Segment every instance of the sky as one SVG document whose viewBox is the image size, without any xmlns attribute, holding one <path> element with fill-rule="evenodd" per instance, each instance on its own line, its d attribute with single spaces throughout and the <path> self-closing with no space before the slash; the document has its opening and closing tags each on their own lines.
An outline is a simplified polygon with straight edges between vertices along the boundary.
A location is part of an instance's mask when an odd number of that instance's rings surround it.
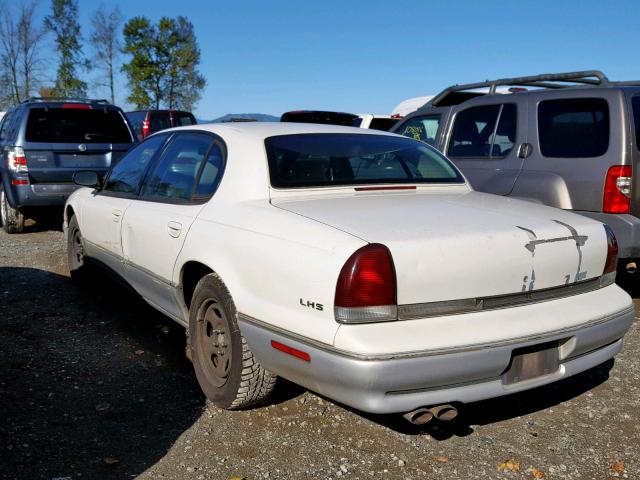
<svg viewBox="0 0 640 480">
<path fill-rule="evenodd" d="M 227 113 L 264 113 L 278 115 L 285 111 L 297 109 L 337 110 L 358 113 L 390 113 L 399 102 L 410 97 L 434 94 L 452 84 L 504 77 L 600 68 L 612 79 L 640 79 L 640 65 L 637 54 L 640 43 L 640 10 L 634 1 L 583 1 L 539 0 L 535 2 L 450 0 L 441 2 L 412 0 L 324 0 L 320 2 L 283 0 L 202 1 L 184 0 L 79 0 L 81 24 L 88 27 L 91 13 L 101 5 L 119 7 L 125 18 L 142 15 L 156 21 L 163 16 L 186 16 L 194 25 L 201 52 L 200 72 L 207 78 L 207 86 L 195 110 L 197 118 L 211 119 Z M 117 102 L 125 107 L 126 85 L 123 77 L 118 83 Z M 46 14 L 50 4 L 48 0 L 39 0 L 41 10 Z M 88 36 L 89 28 L 83 28 L 83 33 Z"/>
</svg>

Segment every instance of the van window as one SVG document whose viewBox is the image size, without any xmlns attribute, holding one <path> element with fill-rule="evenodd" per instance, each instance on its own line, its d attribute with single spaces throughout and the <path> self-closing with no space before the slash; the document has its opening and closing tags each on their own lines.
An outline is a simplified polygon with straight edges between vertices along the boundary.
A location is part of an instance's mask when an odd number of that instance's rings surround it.
<svg viewBox="0 0 640 480">
<path fill-rule="evenodd" d="M 494 105 L 473 107 L 456 114 L 452 135 L 449 144 L 448 153 L 450 157 L 501 158 L 507 156 L 514 146 L 517 127 L 517 112 L 515 104 L 506 104 L 502 105 Z"/>
<path fill-rule="evenodd" d="M 640 96 L 635 96 L 632 100 L 632 106 L 634 119 L 635 131 L 635 136 L 636 148 L 640 151 Z"/>
<path fill-rule="evenodd" d="M 401 125 L 394 133 L 395 133 L 424 142 L 434 146 L 436 140 L 436 136 L 440 122 L 441 115 L 430 115 L 426 116 L 419 116 L 411 118 Z"/>
<path fill-rule="evenodd" d="M 578 158 L 598 157 L 605 154 L 608 149 L 610 131 L 609 110 L 607 100 L 600 98 L 573 98 L 569 99 L 549 100 L 540 102 L 538 109 L 538 129 L 541 153 L 545 157 Z"/>
</svg>

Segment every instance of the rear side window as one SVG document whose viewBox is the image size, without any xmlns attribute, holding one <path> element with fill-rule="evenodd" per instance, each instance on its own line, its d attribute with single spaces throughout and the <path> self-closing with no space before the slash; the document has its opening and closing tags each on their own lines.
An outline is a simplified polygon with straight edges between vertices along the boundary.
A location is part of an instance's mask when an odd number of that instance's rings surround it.
<svg viewBox="0 0 640 480">
<path fill-rule="evenodd" d="M 121 114 L 118 110 L 99 108 L 92 109 L 76 108 L 31 108 L 28 116 L 25 139 L 29 142 L 64 143 L 81 143 L 85 144 L 102 143 L 132 143 L 132 138 L 128 126 Z"/>
<path fill-rule="evenodd" d="M 190 199 L 199 173 L 212 143 L 212 138 L 207 135 L 195 134 L 179 134 L 175 136 L 165 150 L 160 161 L 156 165 L 145 184 L 142 195 L 144 197 L 154 197 L 160 199 L 186 200 Z"/>
<path fill-rule="evenodd" d="M 186 113 L 174 112 L 172 113 L 173 121 L 173 127 L 195 125 L 196 123 L 195 119 L 193 115 Z"/>
<path fill-rule="evenodd" d="M 436 135 L 439 127 L 441 115 L 429 115 L 425 116 L 413 117 L 401 125 L 399 129 L 394 132 L 396 133 L 411 138 L 422 141 L 431 145 L 434 145 L 436 141 Z"/>
<path fill-rule="evenodd" d="M 640 95 L 632 98 L 632 105 L 634 120 L 635 130 L 635 134 L 636 148 L 640 151 Z"/>
<path fill-rule="evenodd" d="M 129 121 L 136 135 L 140 135 L 142 131 L 142 123 L 145 118 L 146 114 L 145 112 L 131 112 L 126 114 Z"/>
<path fill-rule="evenodd" d="M 150 161 L 165 142 L 167 135 L 156 135 L 137 145 L 126 154 L 111 170 L 103 188 L 104 191 L 129 195 L 136 195 L 137 193 Z"/>
<path fill-rule="evenodd" d="M 166 129 L 171 128 L 170 117 L 168 112 L 154 112 L 149 114 L 149 125 L 150 133 L 158 132 L 158 131 Z"/>
<path fill-rule="evenodd" d="M 299 134 L 270 137 L 265 140 L 272 186 L 278 188 L 313 187 L 370 184 L 391 184 L 464 183 L 464 179 L 450 161 L 434 149 L 421 142 L 396 136 L 367 134 L 339 134 Z"/>
<path fill-rule="evenodd" d="M 514 147 L 517 128 L 517 110 L 515 104 L 482 106 L 470 108 L 461 112 L 456 115 L 451 138 L 449 144 L 448 153 L 450 157 L 501 158 L 507 156 Z"/>
<path fill-rule="evenodd" d="M 571 99 L 549 100 L 540 102 L 538 109 L 538 126 L 541 154 L 546 157 L 577 158 L 597 157 L 606 153 L 608 149 L 610 132 L 609 109 L 607 101 L 601 98 L 575 98 Z"/>
</svg>

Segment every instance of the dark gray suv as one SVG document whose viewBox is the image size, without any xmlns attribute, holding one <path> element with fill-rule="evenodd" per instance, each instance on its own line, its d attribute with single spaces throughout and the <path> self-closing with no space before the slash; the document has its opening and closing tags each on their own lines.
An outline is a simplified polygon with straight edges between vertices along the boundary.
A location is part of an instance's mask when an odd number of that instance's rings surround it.
<svg viewBox="0 0 640 480">
<path fill-rule="evenodd" d="M 0 123 L 0 212 L 3 229 L 8 233 L 22 232 L 25 216 L 40 220 L 48 220 L 62 209 L 66 199 L 78 186 L 71 181 L 76 171 L 89 169 L 103 173 L 127 151 L 135 140 L 122 109 L 103 100 L 32 98 L 9 110 Z"/>
<path fill-rule="evenodd" d="M 612 82 L 599 70 L 503 79 L 449 87 L 397 124 L 391 131 L 422 140 L 441 150 L 459 167 L 476 190 L 507 196 L 517 197 L 579 213 L 610 225 L 618 239 L 621 270 L 634 274 L 640 259 L 640 92 L 640 81 Z"/>
</svg>

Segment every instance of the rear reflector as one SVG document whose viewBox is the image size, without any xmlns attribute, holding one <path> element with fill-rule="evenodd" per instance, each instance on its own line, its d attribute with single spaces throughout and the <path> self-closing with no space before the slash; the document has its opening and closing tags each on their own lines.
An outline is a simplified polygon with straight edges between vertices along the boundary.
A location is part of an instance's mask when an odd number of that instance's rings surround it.
<svg viewBox="0 0 640 480">
<path fill-rule="evenodd" d="M 416 190 L 416 186 L 412 185 L 413 186 L 386 186 L 374 187 L 376 186 L 370 187 L 355 187 L 355 191 L 374 191 L 397 190 Z"/>
<path fill-rule="evenodd" d="M 603 199 L 603 212 L 608 213 L 629 213 L 630 209 L 631 184 L 632 176 L 632 167 L 627 165 L 618 165 L 609 168 L 606 176 Z"/>
<path fill-rule="evenodd" d="M 30 182 L 26 179 L 12 179 L 11 182 L 12 185 L 28 185 L 29 183 Z"/>
<path fill-rule="evenodd" d="M 271 346 L 275 349 L 283 352 L 310 363 L 310 355 L 307 353 L 284 344 L 274 340 L 271 340 Z"/>
<path fill-rule="evenodd" d="M 92 106 L 88 104 L 74 103 L 64 103 L 66 104 L 62 104 L 61 108 L 66 109 L 82 109 L 86 110 L 88 109 L 92 109 Z"/>
<path fill-rule="evenodd" d="M 379 244 L 370 244 L 359 249 L 350 257 L 342 268 L 337 281 L 335 299 L 335 317 L 337 321 L 347 323 L 355 323 L 397 320 L 396 279 L 395 269 L 390 251 L 386 246 Z"/>
</svg>

